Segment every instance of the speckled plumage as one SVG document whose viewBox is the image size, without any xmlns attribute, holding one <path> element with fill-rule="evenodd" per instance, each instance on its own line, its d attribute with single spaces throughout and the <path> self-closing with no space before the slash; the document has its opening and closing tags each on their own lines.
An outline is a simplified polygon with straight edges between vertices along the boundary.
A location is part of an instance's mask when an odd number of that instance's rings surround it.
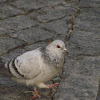
<svg viewBox="0 0 100 100">
<path fill-rule="evenodd" d="M 58 55 L 51 55 L 51 54 L 47 52 L 49 51 L 45 48 L 41 48 L 40 50 L 42 53 L 42 55 L 44 63 L 48 64 L 49 66 L 58 68 L 60 65 L 61 67 L 61 65 L 64 60 L 64 54 L 62 54 L 62 56 L 60 58 L 56 56 Z"/>
<path fill-rule="evenodd" d="M 64 42 L 60 40 L 56 40 L 54 41 L 47 46 L 45 47 L 41 47 L 31 51 L 29 51 L 21 55 L 16 58 L 11 60 L 5 64 L 5 66 L 9 71 L 9 72 L 13 74 L 15 76 L 12 79 L 20 83 L 23 83 L 27 85 L 35 85 L 41 88 L 47 88 L 47 86 L 43 83 L 46 82 L 57 76 L 61 70 L 63 66 L 64 60 L 64 50 L 66 49 L 65 46 Z M 61 48 L 58 48 L 57 45 L 60 45 Z"/>
</svg>

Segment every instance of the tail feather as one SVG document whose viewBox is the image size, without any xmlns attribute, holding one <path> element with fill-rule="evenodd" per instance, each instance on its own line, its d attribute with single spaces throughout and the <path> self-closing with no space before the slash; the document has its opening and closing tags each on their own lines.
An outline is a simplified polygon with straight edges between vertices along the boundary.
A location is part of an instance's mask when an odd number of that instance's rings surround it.
<svg viewBox="0 0 100 100">
<path fill-rule="evenodd" d="M 22 74 L 21 75 L 17 68 L 19 66 L 16 66 L 15 61 L 17 59 L 11 59 L 11 60 L 5 63 L 5 68 L 13 75 L 17 78 L 21 78 L 24 77 Z"/>
<path fill-rule="evenodd" d="M 10 65 L 11 60 L 5 63 L 5 67 L 9 72 L 10 73 L 11 73 L 9 63 Z"/>
</svg>

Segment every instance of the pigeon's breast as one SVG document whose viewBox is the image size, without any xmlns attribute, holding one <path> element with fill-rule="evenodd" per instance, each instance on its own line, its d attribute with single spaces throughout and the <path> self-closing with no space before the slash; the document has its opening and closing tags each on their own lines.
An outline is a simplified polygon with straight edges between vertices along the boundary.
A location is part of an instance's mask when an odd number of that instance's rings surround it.
<svg viewBox="0 0 100 100">
<path fill-rule="evenodd" d="M 53 66 L 59 68 L 57 67 L 62 67 L 64 62 L 64 57 L 63 56 L 59 56 L 55 55 L 57 56 L 50 56 L 50 61 L 47 62 Z"/>
</svg>

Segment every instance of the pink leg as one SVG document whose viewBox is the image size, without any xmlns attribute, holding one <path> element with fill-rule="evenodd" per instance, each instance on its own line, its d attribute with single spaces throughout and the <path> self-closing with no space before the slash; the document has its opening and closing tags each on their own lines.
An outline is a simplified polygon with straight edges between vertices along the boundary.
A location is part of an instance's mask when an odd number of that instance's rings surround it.
<svg viewBox="0 0 100 100">
<path fill-rule="evenodd" d="M 22 91 L 25 93 L 31 92 L 33 96 L 32 98 L 34 99 L 36 97 L 42 98 L 41 97 L 38 93 L 37 89 L 33 90 L 35 91 Z"/>
<path fill-rule="evenodd" d="M 33 96 L 32 98 L 34 99 L 36 97 L 42 98 L 41 97 L 38 93 L 37 89 L 35 89 L 35 92 L 32 92 Z"/>
<path fill-rule="evenodd" d="M 55 87 L 59 85 L 58 81 L 57 83 L 53 84 L 49 84 L 51 85 L 47 84 L 46 87 L 47 85 L 50 89 L 51 88 Z"/>
</svg>

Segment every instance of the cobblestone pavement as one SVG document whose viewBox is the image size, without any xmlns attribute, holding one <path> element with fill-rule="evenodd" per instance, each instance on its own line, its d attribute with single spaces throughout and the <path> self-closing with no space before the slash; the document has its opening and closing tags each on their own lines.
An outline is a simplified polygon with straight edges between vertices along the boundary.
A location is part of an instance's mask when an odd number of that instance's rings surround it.
<svg viewBox="0 0 100 100">
<path fill-rule="evenodd" d="M 32 96 L 31 93 L 24 93 L 21 91 L 31 89 L 33 88 L 23 86 L 14 82 L 9 79 L 10 75 L 5 69 L 4 67 L 4 63 L 9 60 L 9 59 L 17 56 L 29 50 L 32 50 L 38 47 L 42 46 L 46 46 L 49 42 L 54 40 L 56 39 L 60 39 L 66 42 L 66 47 L 68 48 L 69 52 L 70 55 L 65 57 L 65 62 L 63 70 L 61 76 L 60 74 L 61 80 L 60 84 L 56 91 L 52 90 L 44 91 L 46 90 L 40 90 L 42 97 L 41 99 L 36 98 L 36 100 L 100 100 L 99 80 L 100 72 L 100 0 L 0 0 L 0 100 L 32 100 Z"/>
</svg>

